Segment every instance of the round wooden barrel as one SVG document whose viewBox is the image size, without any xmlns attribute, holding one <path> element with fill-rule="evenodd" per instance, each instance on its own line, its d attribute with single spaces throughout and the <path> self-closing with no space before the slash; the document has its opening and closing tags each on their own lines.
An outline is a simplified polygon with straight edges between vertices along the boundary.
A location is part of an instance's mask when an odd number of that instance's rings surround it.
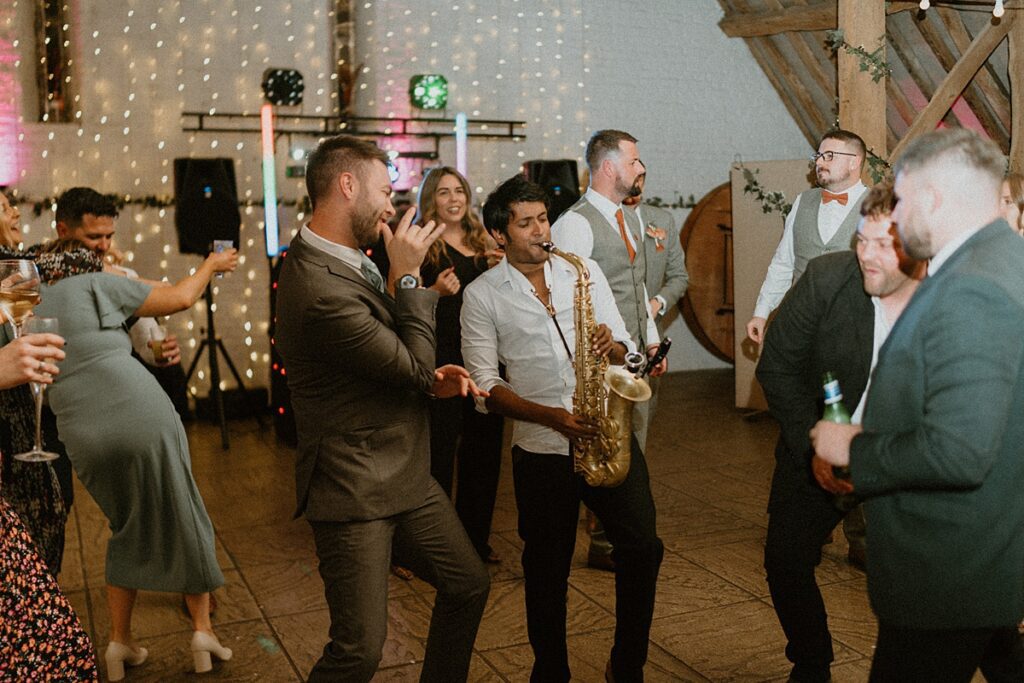
<svg viewBox="0 0 1024 683">
<path fill-rule="evenodd" d="M 689 215 L 679 236 L 684 250 L 689 282 L 686 294 L 679 303 L 680 310 L 689 328 L 696 338 L 710 353 L 727 362 L 734 362 L 734 320 L 731 189 L 728 182 L 715 188 L 702 198 Z"/>
</svg>

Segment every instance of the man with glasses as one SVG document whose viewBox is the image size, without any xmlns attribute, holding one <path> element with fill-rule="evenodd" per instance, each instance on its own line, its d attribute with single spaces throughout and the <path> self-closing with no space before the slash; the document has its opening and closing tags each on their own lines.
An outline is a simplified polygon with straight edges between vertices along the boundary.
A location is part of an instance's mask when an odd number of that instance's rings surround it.
<svg viewBox="0 0 1024 683">
<path fill-rule="evenodd" d="M 860 202 L 866 189 L 860 179 L 866 156 L 866 145 L 857 134 L 841 129 L 834 129 L 824 134 L 812 158 L 818 187 L 802 193 L 796 198 L 786 219 L 783 236 L 773 257 L 758 297 L 753 316 L 746 326 L 748 337 L 759 345 L 763 343 L 767 319 L 802 273 L 811 259 L 826 253 L 849 249 L 858 221 Z"/>
<path fill-rule="evenodd" d="M 851 249 L 858 221 L 860 208 L 866 189 L 860 179 L 866 155 L 866 143 L 855 133 L 840 129 L 834 129 L 824 134 L 812 158 L 818 187 L 799 194 L 786 218 L 783 236 L 772 259 L 755 306 L 754 314 L 746 327 L 748 337 L 760 345 L 764 342 L 765 327 L 769 316 L 800 277 L 810 260 L 827 253 Z M 859 506 L 843 520 L 843 530 L 849 544 L 848 558 L 851 564 L 863 569 L 866 563 L 865 524 L 862 510 Z"/>
</svg>

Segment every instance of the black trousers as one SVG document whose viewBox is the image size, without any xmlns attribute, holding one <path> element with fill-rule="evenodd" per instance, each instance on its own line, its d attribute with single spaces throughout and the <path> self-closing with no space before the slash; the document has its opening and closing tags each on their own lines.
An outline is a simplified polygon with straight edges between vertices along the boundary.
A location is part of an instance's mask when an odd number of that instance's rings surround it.
<svg viewBox="0 0 1024 683">
<path fill-rule="evenodd" d="M 614 547 L 616 598 L 616 625 L 611 660 L 615 680 L 619 683 L 642 681 L 655 598 L 657 578 L 663 555 L 663 544 L 656 534 L 655 509 L 645 460 L 634 438 L 632 442 L 631 466 L 627 478 L 620 486 L 612 488 L 589 487 L 572 469 L 572 458 L 562 454 L 537 454 L 513 447 L 513 469 L 520 536 L 524 542 L 522 561 L 524 572 L 528 634 L 535 658 L 531 679 L 534 683 L 564 682 L 570 679 L 566 641 L 567 588 L 578 523 L 580 501 L 584 502 L 602 521 Z"/>
<path fill-rule="evenodd" d="M 821 561 L 821 546 L 845 514 L 835 506 L 832 495 L 818 487 L 811 478 L 809 467 L 806 473 L 782 472 L 777 467 L 775 476 L 804 476 L 807 480 L 781 482 L 773 479 L 773 493 L 785 488 L 785 493 L 774 495 L 770 508 L 764 560 L 768 584 L 777 616 L 787 638 L 786 656 L 794 665 L 791 676 L 803 682 L 812 683 L 829 680 L 830 665 L 834 658 L 832 644 L 823 600 L 815 578 L 815 569 Z"/>
<path fill-rule="evenodd" d="M 421 506 L 385 519 L 344 522 L 311 522 L 331 619 L 330 640 L 307 680 L 319 682 L 369 682 L 378 668 L 387 630 L 388 579 L 392 545 L 402 553 L 403 560 L 415 573 L 437 589 L 420 680 L 426 683 L 449 683 L 466 680 L 474 641 L 489 592 L 489 575 L 472 548 L 444 491 L 431 479 L 426 500 Z"/>
<path fill-rule="evenodd" d="M 1024 680 L 1024 650 L 1016 625 L 998 628 L 961 629 L 949 630 L 910 629 L 880 622 L 878 636 L 869 681 L 873 683 L 969 683 L 979 668 L 989 683 L 1019 683 Z"/>
<path fill-rule="evenodd" d="M 432 401 L 430 405 L 431 427 L 431 474 L 451 498 L 454 489 L 455 508 L 477 553 L 484 559 L 491 553 L 489 539 L 500 474 L 504 419 L 501 415 L 479 413 L 471 397 L 456 397 Z"/>
</svg>

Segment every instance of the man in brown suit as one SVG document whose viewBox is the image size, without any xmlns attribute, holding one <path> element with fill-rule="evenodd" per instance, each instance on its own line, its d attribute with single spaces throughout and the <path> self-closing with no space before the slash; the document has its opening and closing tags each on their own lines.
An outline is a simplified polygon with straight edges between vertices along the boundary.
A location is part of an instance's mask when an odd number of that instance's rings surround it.
<svg viewBox="0 0 1024 683">
<path fill-rule="evenodd" d="M 414 210 L 408 211 L 392 234 L 387 221 L 394 216 L 387 156 L 375 144 L 346 136 L 326 139 L 308 159 L 306 182 L 314 213 L 291 244 L 278 285 L 276 345 L 286 364 L 299 438 L 296 477 L 298 514 L 304 514 L 312 527 L 331 616 L 330 640 L 310 675 L 310 681 L 369 681 L 377 668 L 386 636 L 388 576 L 393 541 L 406 564 L 437 589 L 420 681 L 448 682 L 466 680 L 473 643 L 489 590 L 489 577 L 442 488 L 429 476 L 429 397 L 480 394 L 464 368 L 448 365 L 434 370 L 436 292 L 420 287 L 419 269 L 429 245 L 440 236 L 443 227 L 412 225 Z M 361 250 L 383 237 L 391 266 L 386 289 L 379 272 Z"/>
</svg>

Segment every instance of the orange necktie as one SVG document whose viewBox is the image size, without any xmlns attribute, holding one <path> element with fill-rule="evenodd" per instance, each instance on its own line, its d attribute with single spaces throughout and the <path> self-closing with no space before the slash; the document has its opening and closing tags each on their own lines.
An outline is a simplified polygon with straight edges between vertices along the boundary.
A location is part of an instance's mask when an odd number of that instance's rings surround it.
<svg viewBox="0 0 1024 683">
<path fill-rule="evenodd" d="M 826 190 L 822 190 L 821 203 L 826 204 L 832 201 L 837 201 L 841 206 L 846 206 L 848 202 L 848 194 L 846 193 L 835 194 Z"/>
<path fill-rule="evenodd" d="M 636 253 L 635 250 L 627 236 L 623 213 L 621 209 L 618 209 L 615 215 L 620 231 L 621 236 L 625 244 L 630 262 L 633 263 L 635 258 Z"/>
</svg>

